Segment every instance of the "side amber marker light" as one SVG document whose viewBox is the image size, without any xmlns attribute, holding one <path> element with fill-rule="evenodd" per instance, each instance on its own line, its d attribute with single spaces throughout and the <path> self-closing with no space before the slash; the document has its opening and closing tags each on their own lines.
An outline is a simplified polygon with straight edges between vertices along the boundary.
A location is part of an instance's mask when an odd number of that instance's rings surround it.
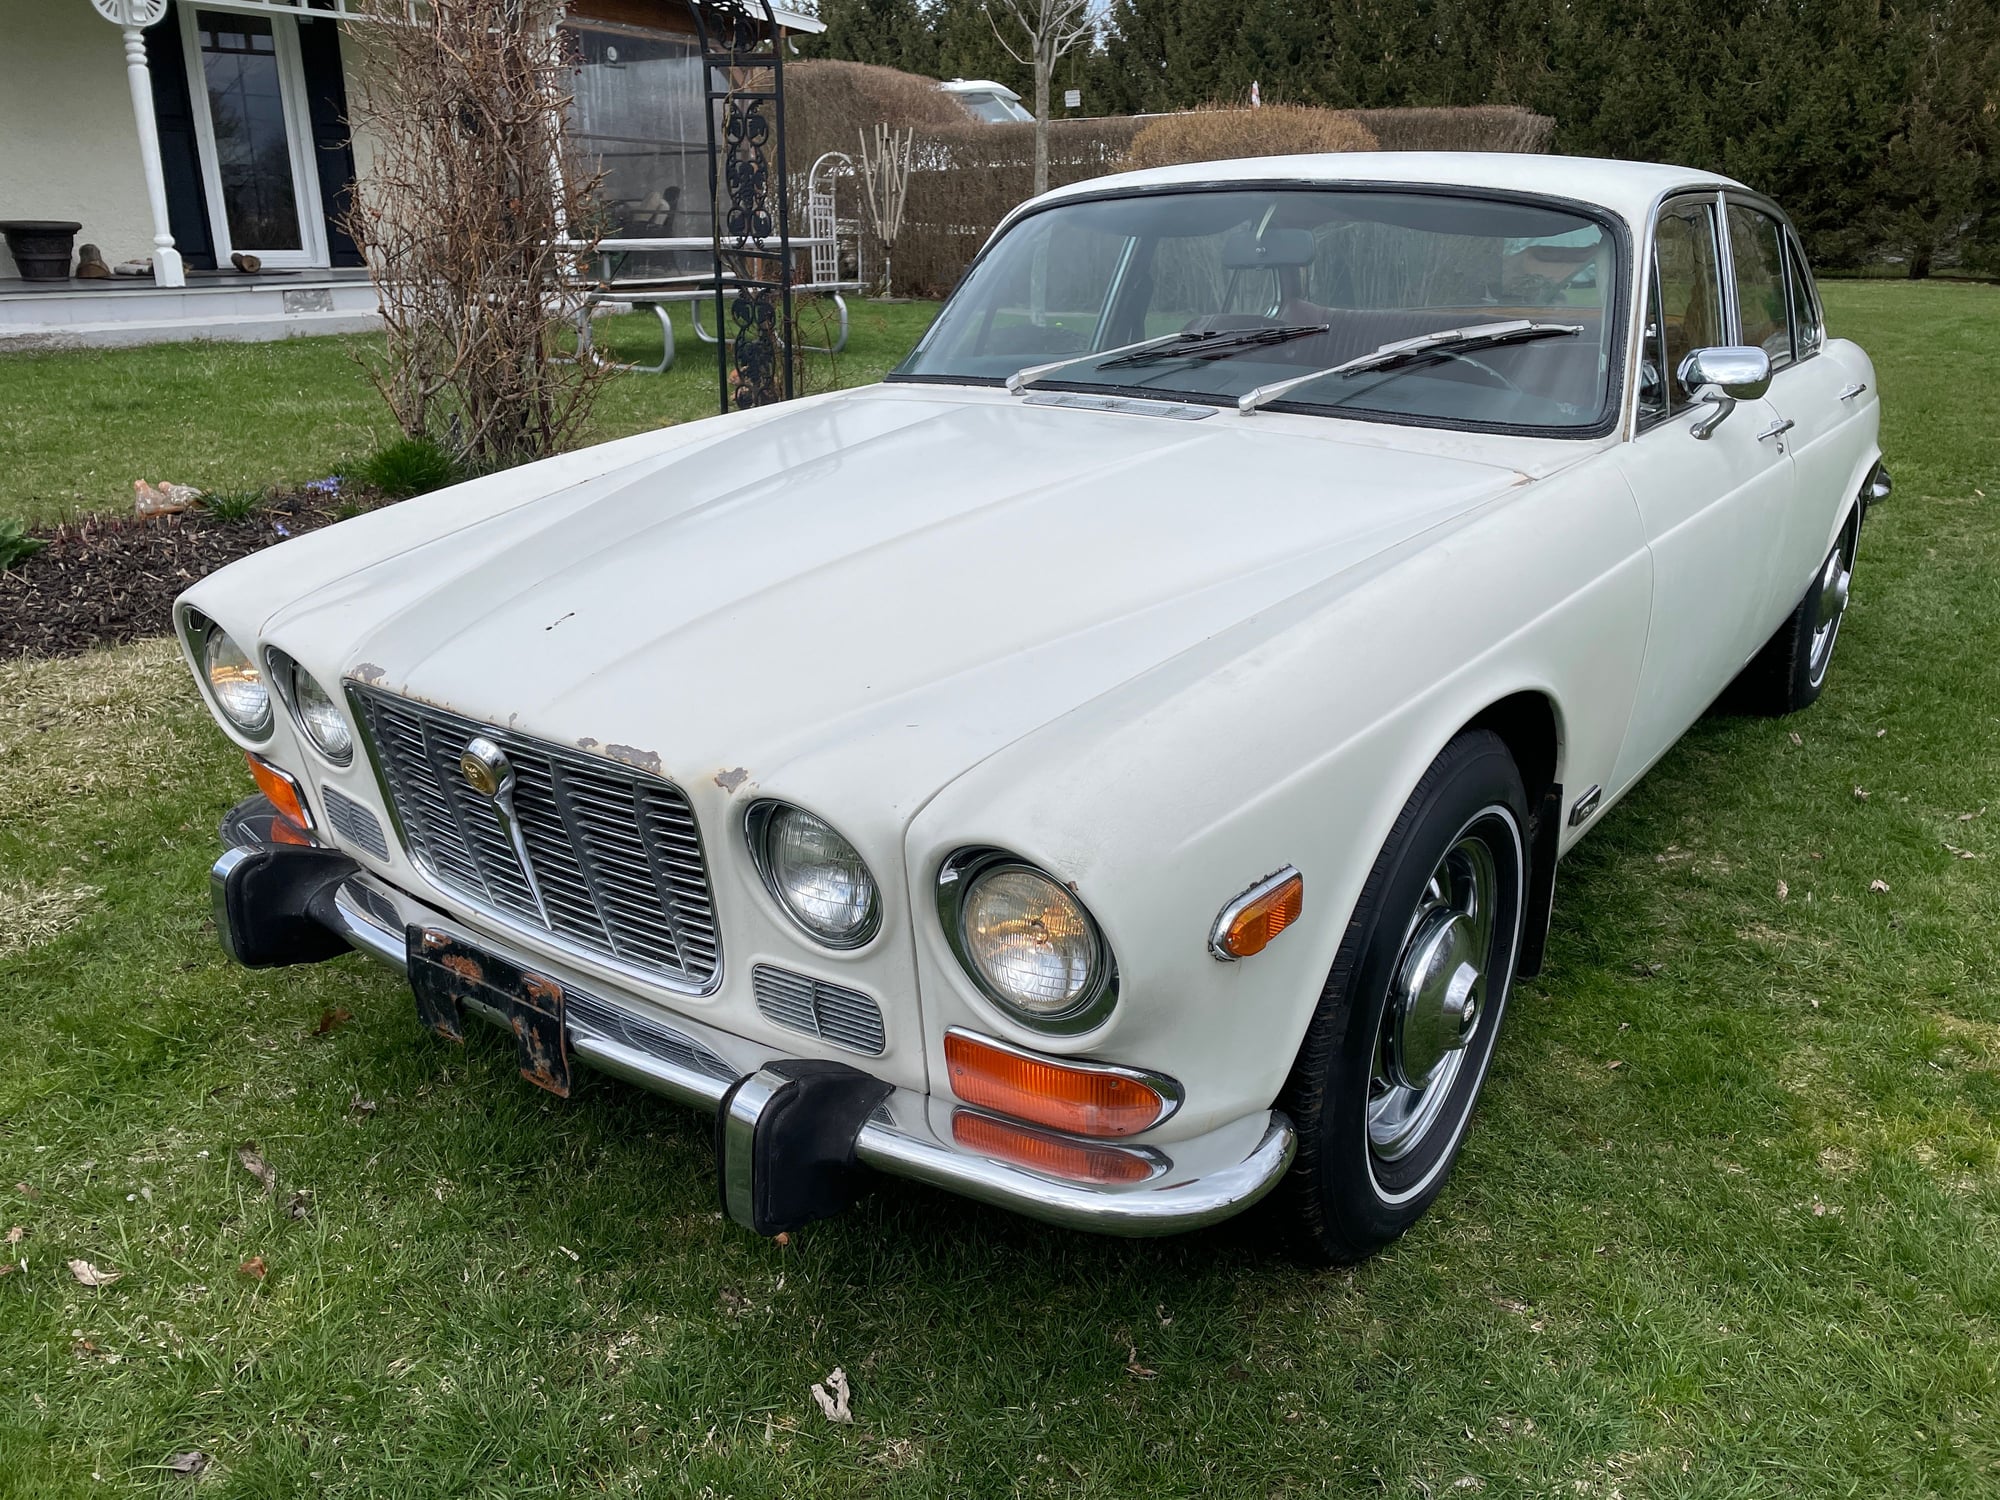
<svg viewBox="0 0 2000 1500">
<path fill-rule="evenodd" d="M 1088 1184 L 1105 1185 L 1145 1182 L 1165 1168 L 1154 1154 L 1123 1147 L 1080 1142 L 974 1112 L 956 1110 L 951 1118 L 954 1142 L 967 1149 L 1045 1175 Z"/>
<path fill-rule="evenodd" d="M 1113 1065 L 1071 1064 L 954 1030 L 947 1032 L 944 1047 L 951 1090 L 963 1102 L 1015 1118 L 1049 1126 L 1072 1134 L 1101 1137 L 1127 1136 L 1148 1129 L 1170 1115 L 1181 1100 L 1177 1084 Z"/>
<path fill-rule="evenodd" d="M 1251 887 L 1222 910 L 1211 936 L 1211 953 L 1225 961 L 1249 957 L 1262 951 L 1276 937 L 1299 918 L 1303 904 L 1303 878 L 1299 871 L 1289 866 Z"/>
<path fill-rule="evenodd" d="M 254 755 L 246 754 L 246 759 L 259 790 L 268 798 L 280 816 L 302 831 L 313 827 L 298 784 L 292 777 Z M 279 838 L 280 842 L 311 842 L 304 839 L 294 840 Z"/>
</svg>

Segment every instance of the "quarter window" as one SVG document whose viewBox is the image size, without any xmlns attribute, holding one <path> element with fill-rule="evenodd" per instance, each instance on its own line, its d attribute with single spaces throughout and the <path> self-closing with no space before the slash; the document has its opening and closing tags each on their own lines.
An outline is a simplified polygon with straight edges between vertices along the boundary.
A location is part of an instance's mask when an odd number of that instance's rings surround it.
<svg viewBox="0 0 2000 1500">
<path fill-rule="evenodd" d="M 1762 348 L 1776 365 L 1786 362 L 1793 356 L 1782 230 L 1774 218 L 1746 206 L 1732 202 L 1727 209 L 1732 263 L 1735 276 L 1743 344 Z"/>
<path fill-rule="evenodd" d="M 1689 352 L 1723 344 L 1719 268 L 1713 201 L 1701 200 L 1670 204 L 1662 210 L 1655 241 L 1655 290 L 1649 306 L 1648 354 L 1657 347 L 1661 364 L 1653 393 L 1641 392 L 1642 416 L 1659 417 L 1688 405 L 1687 394 L 1679 389 L 1675 373 Z"/>
<path fill-rule="evenodd" d="M 1799 359 L 1817 350 L 1823 341 L 1823 330 L 1818 313 L 1816 293 L 1810 272 L 1795 236 L 1787 235 L 1788 260 L 1794 355 Z"/>
</svg>

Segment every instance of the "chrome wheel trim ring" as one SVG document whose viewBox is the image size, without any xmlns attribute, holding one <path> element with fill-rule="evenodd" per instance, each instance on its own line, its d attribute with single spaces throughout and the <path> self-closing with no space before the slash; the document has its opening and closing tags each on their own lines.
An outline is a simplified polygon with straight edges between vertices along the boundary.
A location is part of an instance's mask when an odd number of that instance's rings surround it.
<svg viewBox="0 0 2000 1500">
<path fill-rule="evenodd" d="M 1817 687 L 1824 681 L 1851 592 L 1853 564 L 1849 531 L 1843 534 L 1830 553 L 1819 575 L 1815 625 L 1809 650 L 1808 668 L 1810 686 Z"/>
<path fill-rule="evenodd" d="M 1474 1095 L 1468 1095 L 1434 1164 L 1417 1182 L 1393 1191 L 1385 1186 L 1378 1168 L 1404 1159 L 1432 1140 L 1468 1063 L 1483 1070 L 1507 997 L 1525 906 L 1525 863 L 1522 833 L 1513 810 L 1497 802 L 1479 810 L 1462 825 L 1432 873 L 1406 927 L 1378 1028 L 1365 1119 L 1364 1154 L 1376 1194 L 1386 1203 L 1399 1204 L 1425 1191 L 1450 1164 L 1456 1142 L 1470 1117 Z M 1405 981 L 1413 950 L 1427 937 L 1426 924 L 1445 911 L 1471 915 L 1466 906 L 1482 904 L 1484 942 L 1475 1018 L 1462 1044 L 1447 1051 L 1419 1090 L 1395 1083 L 1387 1060 L 1391 1028 L 1397 1024 L 1397 989 Z M 1485 840 L 1473 837 L 1473 830 L 1491 818 L 1506 828 L 1516 875 L 1513 923 L 1499 964 L 1492 963 L 1492 922 L 1500 901 L 1499 866 Z M 1488 981 L 1497 971 L 1498 985 Z"/>
</svg>

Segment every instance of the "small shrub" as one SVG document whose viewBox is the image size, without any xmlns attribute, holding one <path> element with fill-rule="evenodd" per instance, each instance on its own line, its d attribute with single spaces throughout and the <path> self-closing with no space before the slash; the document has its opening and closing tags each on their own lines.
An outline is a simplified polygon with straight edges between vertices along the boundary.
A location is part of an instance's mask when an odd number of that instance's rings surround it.
<svg viewBox="0 0 2000 1500">
<path fill-rule="evenodd" d="M 1150 123 L 1132 139 L 1125 165 L 1134 170 L 1196 162 L 1285 155 L 1375 150 L 1378 144 L 1376 134 L 1348 113 L 1304 106 L 1273 106 L 1252 110 L 1206 110 L 1165 116 Z"/>
<path fill-rule="evenodd" d="M 217 519 L 226 522 L 235 522 L 246 520 L 265 503 L 267 496 L 263 491 L 245 490 L 226 492 L 204 492 L 200 499 L 201 508 Z"/>
<path fill-rule="evenodd" d="M 461 477 L 458 461 L 438 443 L 427 439 L 402 438 L 381 447 L 348 470 L 349 477 L 391 498 L 402 499 L 443 487 Z"/>
<path fill-rule="evenodd" d="M 8 569 L 43 549 L 48 544 L 44 540 L 28 536 L 21 522 L 17 520 L 0 520 L 0 572 Z"/>
</svg>

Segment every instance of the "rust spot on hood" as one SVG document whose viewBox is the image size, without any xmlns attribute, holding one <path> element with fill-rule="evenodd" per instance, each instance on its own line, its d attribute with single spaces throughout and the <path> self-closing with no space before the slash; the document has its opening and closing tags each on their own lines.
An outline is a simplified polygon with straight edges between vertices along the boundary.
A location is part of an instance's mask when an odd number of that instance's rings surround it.
<svg viewBox="0 0 2000 1500">
<path fill-rule="evenodd" d="M 375 687 L 387 676 L 386 669 L 373 663 L 361 663 L 355 667 L 350 676 L 366 685 Z"/>
<path fill-rule="evenodd" d="M 659 752 L 615 743 L 607 744 L 586 736 L 575 741 L 576 745 L 587 753 L 598 754 L 654 776 L 664 776 L 663 763 Z"/>
<path fill-rule="evenodd" d="M 713 779 L 716 785 L 727 793 L 733 793 L 748 780 L 750 774 L 746 768 L 738 767 L 718 772 Z"/>
</svg>

